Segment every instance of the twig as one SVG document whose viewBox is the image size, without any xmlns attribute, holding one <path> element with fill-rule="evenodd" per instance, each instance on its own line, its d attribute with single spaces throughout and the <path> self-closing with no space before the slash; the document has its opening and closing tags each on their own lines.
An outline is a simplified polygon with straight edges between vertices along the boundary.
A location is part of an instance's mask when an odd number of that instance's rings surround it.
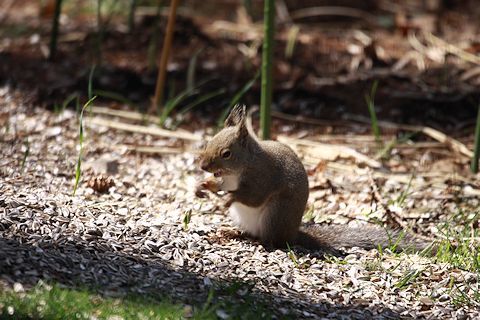
<svg viewBox="0 0 480 320">
<path fill-rule="evenodd" d="M 164 137 L 171 138 L 175 138 L 190 141 L 198 141 L 202 140 L 202 137 L 191 133 L 183 132 L 172 131 L 155 127 L 151 127 L 136 125 L 129 124 L 115 121 L 112 121 L 100 118 L 90 118 L 87 120 L 87 124 L 91 124 L 98 125 L 125 131 L 132 132 L 147 134 Z"/>
<path fill-rule="evenodd" d="M 324 120 L 318 119 L 306 118 L 302 116 L 295 116 L 280 112 L 271 110 L 271 113 L 272 117 L 273 117 L 284 120 L 301 123 L 308 124 L 324 126 L 331 126 L 335 125 L 340 126 L 346 126 L 352 123 L 346 121 L 332 120 Z"/>
<path fill-rule="evenodd" d="M 278 21 L 281 23 L 290 24 L 292 24 L 292 19 L 290 16 L 288 8 L 284 0 L 277 0 L 275 4 L 276 13 L 278 17 Z"/>
<path fill-rule="evenodd" d="M 145 122 L 156 124 L 159 122 L 159 118 L 157 116 L 153 116 L 136 112 L 124 110 L 118 110 L 112 109 L 105 107 L 94 106 L 91 110 L 92 114 L 100 114 L 114 116 L 127 119 Z M 191 132 L 178 128 L 174 131 L 178 132 L 182 132 L 188 134 Z"/>
<path fill-rule="evenodd" d="M 397 72 L 405 68 L 406 65 L 411 62 L 415 62 L 418 70 L 422 71 L 426 68 L 424 59 L 422 54 L 419 52 L 412 50 L 403 55 L 392 67 L 392 70 L 396 72 Z"/>
<path fill-rule="evenodd" d="M 407 229 L 408 226 L 399 218 L 397 214 L 391 211 L 388 207 L 383 204 L 384 203 L 383 198 L 380 194 L 378 190 L 378 186 L 372 175 L 371 171 L 367 169 L 367 175 L 369 180 L 372 197 L 372 203 L 375 202 L 380 209 L 382 209 L 385 215 L 387 220 L 387 224 L 392 224 L 395 228 L 400 227 L 403 229 Z"/>
<path fill-rule="evenodd" d="M 436 140 L 449 146 L 452 150 L 456 152 L 464 155 L 469 158 L 473 157 L 473 152 L 461 142 L 437 130 L 430 127 L 425 126 L 421 126 L 402 124 L 398 124 L 386 121 L 378 121 L 378 125 L 385 128 L 400 130 L 413 131 L 420 132 Z M 350 115 L 349 117 L 350 119 L 365 123 L 369 123 L 369 119 L 361 116 L 354 116 Z"/>
<path fill-rule="evenodd" d="M 470 53 L 454 45 L 449 43 L 444 40 L 433 35 L 433 34 L 429 32 L 424 34 L 425 39 L 430 43 L 437 46 L 450 53 L 457 56 L 463 60 L 476 64 L 480 65 L 480 57 Z"/>
<path fill-rule="evenodd" d="M 470 68 L 464 72 L 463 72 L 459 78 L 462 82 L 465 82 L 473 78 L 480 76 L 480 67 L 473 67 L 475 68 Z"/>
<path fill-rule="evenodd" d="M 141 121 L 145 121 L 145 120 L 153 123 L 158 122 L 158 117 L 131 111 L 121 110 L 112 109 L 105 107 L 94 106 L 91 111 L 92 114 L 100 114 L 114 116 L 127 119 Z"/>
<path fill-rule="evenodd" d="M 362 19 L 373 25 L 377 25 L 378 24 L 375 16 L 365 11 L 359 10 L 354 8 L 335 6 L 322 6 L 318 7 L 313 7 L 300 9 L 295 11 L 290 14 L 291 19 L 295 20 L 305 18 L 320 16 L 343 16 L 357 18 Z"/>
<path fill-rule="evenodd" d="M 184 152 L 185 151 L 183 148 L 167 147 L 144 146 L 143 146 L 126 146 L 127 150 L 130 151 L 139 153 L 152 154 L 179 154 Z"/>
<path fill-rule="evenodd" d="M 336 162 L 330 162 L 326 165 L 328 169 L 333 171 L 353 174 L 359 176 L 363 176 L 367 174 L 368 168 L 361 168 L 347 164 Z M 409 183 L 411 177 L 411 173 L 396 173 L 388 172 L 381 170 L 383 171 L 374 171 L 370 174 L 372 174 L 374 178 L 382 178 L 395 181 L 399 183 L 405 184 Z M 446 177 L 444 172 L 420 172 L 416 174 L 417 177 L 421 177 L 427 179 L 437 179 L 440 181 L 445 181 Z M 460 182 L 471 184 L 475 183 L 474 178 L 470 179 L 456 174 L 447 178 L 457 181 L 462 181 Z M 441 185 L 435 184 L 435 181 L 430 183 L 432 186 L 441 189 L 445 188 L 443 184 Z M 314 161 L 306 163 L 309 165 L 316 165 L 319 161 L 313 162 Z"/>
<path fill-rule="evenodd" d="M 375 201 L 376 204 L 382 208 L 385 214 L 387 220 L 387 224 L 391 224 L 395 228 L 401 228 L 402 230 L 411 234 L 416 238 L 430 242 L 432 239 L 428 237 L 424 236 L 413 231 L 411 227 L 396 213 L 392 211 L 386 206 L 383 204 L 384 202 L 383 198 L 378 190 L 378 186 L 375 181 L 372 175 L 370 170 L 367 170 L 371 189 L 372 191 L 372 201 Z"/>
<path fill-rule="evenodd" d="M 373 168 L 378 168 L 382 167 L 381 163 L 370 158 L 364 155 L 349 147 L 338 145 L 326 144 L 314 141 L 303 139 L 296 139 L 283 136 L 278 136 L 277 139 L 279 141 L 291 145 L 304 146 L 309 147 L 309 155 L 324 159 L 331 160 L 335 160 L 336 158 L 343 157 L 348 158 L 352 157 L 357 161 L 365 164 Z"/>
</svg>

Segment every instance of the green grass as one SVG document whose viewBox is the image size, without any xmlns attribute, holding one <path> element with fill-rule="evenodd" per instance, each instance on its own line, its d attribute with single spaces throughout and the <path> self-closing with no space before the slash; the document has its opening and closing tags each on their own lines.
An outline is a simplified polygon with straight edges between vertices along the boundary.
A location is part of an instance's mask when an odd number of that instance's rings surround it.
<svg viewBox="0 0 480 320">
<path fill-rule="evenodd" d="M 306 212 L 304 214 L 302 218 L 302 221 L 306 223 L 314 221 L 315 217 L 315 209 L 313 204 L 307 204 Z"/>
<path fill-rule="evenodd" d="M 169 302 L 168 300 L 158 302 L 152 299 L 143 298 L 138 296 L 133 296 L 122 298 L 106 298 L 85 290 L 76 290 L 61 288 L 57 286 L 40 285 L 24 293 L 16 293 L 12 291 L 0 292 L 0 319 L 91 319 L 95 318 L 102 319 L 106 319 L 112 316 L 118 316 L 124 319 L 181 319 L 184 314 L 185 310 L 183 306 Z"/>
<path fill-rule="evenodd" d="M 93 90 L 92 94 L 99 97 L 105 98 L 122 103 L 129 106 L 130 108 L 134 109 L 138 109 L 138 108 L 134 102 L 125 97 L 121 94 L 116 92 L 111 91 L 99 90 Z"/>
<path fill-rule="evenodd" d="M 480 236 L 480 229 L 473 227 L 478 224 L 480 216 L 480 211 L 475 213 L 469 213 L 459 210 L 449 221 L 439 226 L 439 230 L 446 238 L 438 243 L 436 253 L 436 260 L 439 262 L 445 262 L 456 268 L 476 273 L 477 277 L 476 282 L 480 281 L 480 254 L 478 240 Z M 480 306 L 480 291 L 478 287 L 466 282 L 455 283 L 452 278 L 449 294 L 452 300 L 452 303 L 458 306 L 471 305 Z"/>
<path fill-rule="evenodd" d="M 381 141 L 380 130 L 378 124 L 374 101 L 378 85 L 378 81 L 376 79 L 373 83 L 371 88 L 370 93 L 365 95 L 365 98 L 369 112 L 371 120 L 372 131 L 375 137 L 375 139 L 380 145 Z"/>
<path fill-rule="evenodd" d="M 77 160 L 76 168 L 75 173 L 75 180 L 73 192 L 73 195 L 75 195 L 80 181 L 81 175 L 81 167 L 83 148 L 84 137 L 83 116 L 85 109 L 87 109 L 93 102 L 96 98 L 96 96 L 95 96 L 86 102 L 81 111 L 79 119 L 79 154 Z"/>
<path fill-rule="evenodd" d="M 242 282 L 236 282 L 226 285 L 214 285 L 210 290 L 207 298 L 204 302 L 197 305 L 187 305 L 179 303 L 173 303 L 169 298 L 153 298 L 148 296 L 134 295 L 129 295 L 119 298 L 106 297 L 86 289 L 75 289 L 66 288 L 56 285 L 51 286 L 41 283 L 34 288 L 21 293 L 17 293 L 11 290 L 0 292 L 0 319 L 105 319 L 116 316 L 126 320 L 131 319 L 217 319 L 221 315 L 226 315 L 230 319 L 272 319 L 273 313 L 267 304 L 258 300 L 258 298 L 250 294 L 254 285 Z M 279 318 L 289 319 L 288 315 Z"/>
<path fill-rule="evenodd" d="M 406 201 L 411 194 L 412 196 L 413 191 L 411 191 L 412 186 L 412 182 L 415 174 L 411 174 L 410 178 L 406 187 L 401 191 L 399 196 L 397 198 L 393 199 L 388 202 L 389 205 L 395 205 L 399 207 L 403 207 L 404 206 Z"/>
<path fill-rule="evenodd" d="M 468 215 L 461 211 L 453 217 L 451 221 L 439 226 L 439 230 L 445 237 L 445 239 L 439 242 L 436 252 L 436 258 L 441 262 L 446 262 L 458 268 L 474 272 L 480 272 L 480 254 L 478 246 L 478 240 L 480 236 L 480 232 L 478 228 L 471 227 L 478 223 L 480 212 L 470 215 Z M 453 227 L 455 225 L 458 227 Z"/>
<path fill-rule="evenodd" d="M 406 288 L 411 284 L 413 284 L 423 271 L 423 269 L 410 269 L 395 285 L 396 287 L 402 289 Z"/>
<path fill-rule="evenodd" d="M 200 90 L 202 86 L 210 81 L 211 79 L 204 80 L 194 87 L 190 89 L 188 87 L 177 95 L 169 98 L 165 103 L 164 107 L 159 115 L 159 126 L 166 127 L 166 122 L 170 115 L 175 109 L 179 108 L 185 100 L 190 99 L 190 103 L 183 106 L 179 112 L 181 116 L 195 107 L 204 103 L 207 101 L 224 94 L 225 92 L 225 88 L 221 88 L 212 92 L 208 92 L 204 94 L 200 94 Z M 181 123 L 177 121 L 174 125 L 168 126 L 174 128 Z M 169 93 L 173 95 L 174 90 L 172 88 Z"/>
<path fill-rule="evenodd" d="M 478 165 L 480 153 L 480 105 L 478 108 L 475 132 L 474 149 L 474 155 L 471 161 L 471 170 L 474 174 L 478 172 Z"/>
<path fill-rule="evenodd" d="M 222 128 L 225 120 L 230 112 L 236 104 L 238 104 L 241 98 L 249 91 L 256 81 L 260 74 L 260 73 L 261 72 L 257 71 L 253 78 L 246 83 L 233 97 L 230 101 L 227 107 L 225 108 L 220 116 L 217 121 L 217 128 Z"/>
<path fill-rule="evenodd" d="M 237 281 L 235 282 L 219 286 L 215 291 L 210 291 L 209 299 L 206 299 L 211 302 L 205 305 L 202 309 L 204 313 L 200 316 L 214 314 L 219 315 L 221 312 L 228 315 L 230 319 L 270 319 L 274 318 L 274 314 L 272 311 L 272 306 L 263 301 L 259 300 L 258 297 L 251 294 L 250 293 L 255 284 L 241 281 Z M 293 314 L 281 315 L 277 313 L 275 318 L 280 319 L 294 319 Z M 219 299 L 219 295 L 223 296 L 223 298 Z M 212 302 L 216 296 L 215 303 Z M 200 317 L 197 319 L 205 319 Z"/>
<path fill-rule="evenodd" d="M 298 261 L 297 257 L 295 253 L 291 248 L 289 244 L 287 242 L 287 254 L 289 258 L 297 269 L 300 265 Z"/>
<path fill-rule="evenodd" d="M 187 230 L 190 222 L 191 220 L 192 213 L 192 209 L 188 209 L 184 211 L 184 215 L 183 222 L 184 230 Z"/>
<path fill-rule="evenodd" d="M 401 144 L 407 142 L 414 136 L 418 134 L 418 132 L 413 132 L 411 133 L 405 134 L 397 138 L 395 138 L 386 143 L 385 144 L 377 153 L 374 158 L 374 159 L 378 160 L 379 159 L 388 160 L 391 156 L 391 154 L 394 148 L 399 144 Z"/>
</svg>

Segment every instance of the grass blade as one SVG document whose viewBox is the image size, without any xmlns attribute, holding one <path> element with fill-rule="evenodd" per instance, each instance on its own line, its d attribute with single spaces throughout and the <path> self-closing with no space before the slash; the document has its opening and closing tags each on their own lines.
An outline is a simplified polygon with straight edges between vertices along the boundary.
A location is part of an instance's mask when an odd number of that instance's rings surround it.
<svg viewBox="0 0 480 320">
<path fill-rule="evenodd" d="M 195 107 L 209 100 L 221 95 L 225 93 L 225 88 L 220 89 L 213 92 L 202 95 L 184 107 L 178 114 L 183 115 L 188 112 Z M 175 123 L 171 126 L 171 129 L 176 129 L 180 124 L 182 120 L 181 119 L 177 119 Z"/>
<path fill-rule="evenodd" d="M 24 170 L 27 158 L 29 156 L 30 150 L 30 145 L 27 137 L 24 142 L 25 150 L 22 160 L 21 165 L 21 170 L 23 173 L 23 169 Z"/>
<path fill-rule="evenodd" d="M 175 97 L 169 100 L 165 105 L 160 116 L 160 126 L 164 126 L 165 122 L 169 115 L 175 108 L 176 106 L 189 96 L 195 93 L 195 91 L 188 90 L 184 90 L 179 94 Z"/>
<path fill-rule="evenodd" d="M 202 47 L 201 49 L 197 50 L 190 59 L 187 71 L 187 90 L 193 90 L 193 89 L 195 85 L 195 72 L 197 63 L 198 55 L 203 51 Z"/>
<path fill-rule="evenodd" d="M 225 120 L 228 115 L 233 107 L 237 104 L 244 95 L 247 91 L 248 92 L 255 82 L 259 76 L 261 72 L 257 72 L 254 77 L 243 86 L 234 96 L 229 103 L 229 104 L 222 113 L 218 120 L 217 121 L 217 127 L 220 128 L 222 127 Z"/>
<path fill-rule="evenodd" d="M 128 25 L 129 33 L 132 33 L 135 27 L 135 14 L 137 6 L 137 0 L 130 0 L 130 5 L 128 19 Z"/>
<path fill-rule="evenodd" d="M 181 110 L 182 115 L 183 114 L 189 111 L 198 105 L 207 101 L 213 98 L 223 94 L 226 92 L 225 87 L 220 89 L 213 92 L 202 95 L 186 106 Z"/>
<path fill-rule="evenodd" d="M 58 113 L 63 112 L 63 110 L 65 110 L 71 102 L 78 98 L 78 95 L 75 93 L 74 93 L 70 95 L 63 101 L 61 108 Z"/>
<path fill-rule="evenodd" d="M 478 172 L 478 168 L 480 151 L 480 105 L 479 105 L 477 113 L 476 127 L 475 132 L 474 153 L 471 164 L 471 170 L 474 174 Z"/>
<path fill-rule="evenodd" d="M 79 153 L 76 166 L 75 181 L 73 192 L 73 196 L 75 196 L 77 190 L 81 175 L 81 166 L 83 147 L 84 135 L 83 120 L 83 116 L 84 112 L 93 102 L 96 98 L 96 96 L 94 96 L 85 103 L 80 113 L 79 122 Z"/>
<path fill-rule="evenodd" d="M 93 84 L 93 80 L 94 74 L 96 67 L 97 66 L 93 65 L 90 70 L 88 82 L 88 98 L 89 100 L 92 99 L 93 95 L 93 91 L 92 88 Z"/>
<path fill-rule="evenodd" d="M 122 95 L 118 93 L 110 91 L 98 90 L 93 90 L 93 93 L 95 96 L 107 98 L 123 103 L 131 107 L 136 108 L 135 103 Z"/>
<path fill-rule="evenodd" d="M 377 143 L 381 143 L 380 131 L 376 114 L 374 102 L 376 92 L 378 85 L 378 80 L 375 80 L 371 88 L 370 94 L 365 95 L 365 98 L 371 119 L 372 131 L 374 133 L 375 139 Z"/>
</svg>

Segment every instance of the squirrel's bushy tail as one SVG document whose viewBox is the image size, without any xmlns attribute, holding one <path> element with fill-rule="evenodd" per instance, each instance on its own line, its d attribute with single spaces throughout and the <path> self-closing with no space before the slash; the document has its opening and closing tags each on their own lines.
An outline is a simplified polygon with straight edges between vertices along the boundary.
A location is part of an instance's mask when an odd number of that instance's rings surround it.
<svg viewBox="0 0 480 320">
<path fill-rule="evenodd" d="M 342 248 L 358 247 L 369 250 L 380 247 L 385 248 L 396 248 L 394 250 L 421 251 L 430 246 L 431 243 L 417 238 L 400 230 L 391 230 L 377 226 L 372 225 L 368 225 L 360 227 L 351 227 L 344 225 L 319 225 L 314 224 L 303 226 L 300 231 L 297 240 L 297 244 L 308 249 L 321 250 L 327 252 L 335 252 Z"/>
</svg>

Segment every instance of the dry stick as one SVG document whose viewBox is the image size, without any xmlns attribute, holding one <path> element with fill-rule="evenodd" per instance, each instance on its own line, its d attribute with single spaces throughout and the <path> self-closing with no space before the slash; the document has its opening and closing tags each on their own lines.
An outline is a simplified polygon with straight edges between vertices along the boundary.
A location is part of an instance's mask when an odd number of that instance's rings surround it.
<svg viewBox="0 0 480 320">
<path fill-rule="evenodd" d="M 169 57 L 172 44 L 174 28 L 176 16 L 176 11 L 179 1 L 180 0 L 172 0 L 171 2 L 169 14 L 164 42 L 160 59 L 159 68 L 155 91 L 155 95 L 149 112 L 153 115 L 156 111 L 163 98 L 163 93 L 165 84 L 167 63 Z"/>
<path fill-rule="evenodd" d="M 430 43 L 437 46 L 450 53 L 457 56 L 466 61 L 476 64 L 480 65 L 480 57 L 470 53 L 456 46 L 449 43 L 444 40 L 439 38 L 428 32 L 429 33 L 424 33 L 425 39 Z"/>
<path fill-rule="evenodd" d="M 105 107 L 94 106 L 90 112 L 94 114 L 99 114 L 119 117 L 121 118 L 140 121 L 145 121 L 150 123 L 157 124 L 159 120 L 158 117 L 131 111 L 124 110 L 120 110 L 112 109 Z M 175 132 L 181 132 L 189 134 L 190 132 L 180 128 L 176 128 Z"/>
<path fill-rule="evenodd" d="M 369 166 L 374 168 L 378 168 L 382 167 L 381 163 L 370 158 L 364 155 L 349 147 L 341 145 L 336 145 L 326 144 L 314 141 L 303 139 L 296 139 L 283 136 L 278 136 L 277 139 L 281 142 L 292 145 L 310 147 L 311 151 L 315 150 L 317 156 L 319 156 L 324 159 L 331 160 L 340 157 L 351 157 L 357 160 L 358 162 L 367 164 Z"/>
<path fill-rule="evenodd" d="M 326 167 L 333 171 L 357 175 L 358 176 L 365 176 L 368 172 L 369 168 L 359 168 L 356 166 L 348 164 L 344 164 L 337 162 L 329 162 Z M 381 178 L 395 181 L 404 184 L 408 184 L 411 179 L 411 173 L 395 173 L 379 171 L 372 171 L 371 173 L 374 178 Z M 420 172 L 415 175 L 419 177 L 432 180 L 431 182 L 425 183 L 425 185 L 430 185 L 435 188 L 444 189 L 444 184 L 440 182 L 445 181 L 446 176 L 444 172 Z M 457 174 L 449 178 L 451 179 L 470 184 L 475 184 L 474 178 L 467 178 Z M 480 191 L 470 191 L 474 195 L 480 195 Z M 319 162 L 317 161 L 308 162 L 309 165 L 315 165 Z"/>
<path fill-rule="evenodd" d="M 292 24 L 292 19 L 290 16 L 288 8 L 285 2 L 285 0 L 277 0 L 275 3 L 276 14 L 277 14 L 279 22 L 288 24 Z"/>
<path fill-rule="evenodd" d="M 378 125 L 382 127 L 387 128 L 401 130 L 422 132 L 424 134 L 438 141 L 447 145 L 454 151 L 464 155 L 469 158 L 473 157 L 473 152 L 461 142 L 455 139 L 450 137 L 443 133 L 437 130 L 430 127 L 424 126 L 409 125 L 403 124 L 398 124 L 386 121 L 378 121 Z M 369 123 L 370 120 L 364 117 L 360 116 L 350 116 L 350 119 L 355 120 L 360 122 Z"/>
<path fill-rule="evenodd" d="M 338 120 L 337 121 L 306 118 L 302 116 L 295 116 L 280 112 L 271 110 L 271 113 L 272 117 L 273 117 L 284 120 L 295 122 L 315 125 L 330 126 L 336 125 L 339 126 L 346 126 L 351 124 L 351 122 Z"/>
<path fill-rule="evenodd" d="M 119 148 L 117 149 L 126 148 L 128 151 L 133 152 L 151 154 L 162 154 L 160 155 L 169 154 L 179 154 L 185 152 L 184 148 L 167 147 L 145 146 L 133 146 L 123 145 L 121 146 L 116 146 Z"/>
<path fill-rule="evenodd" d="M 305 18 L 320 16 L 330 16 L 332 15 L 337 16 L 341 16 L 352 17 L 362 19 L 373 25 L 378 25 L 378 23 L 375 15 L 373 15 L 368 12 L 353 8 L 336 6 L 321 6 L 319 7 L 312 7 L 301 9 L 295 11 L 290 13 L 291 19 L 295 20 Z"/>
<path fill-rule="evenodd" d="M 172 131 L 155 127 L 149 127 L 137 125 L 128 124 L 115 121 L 112 121 L 100 118 L 89 118 L 85 124 L 93 124 L 130 132 L 134 132 L 139 133 L 170 138 L 175 138 L 190 141 L 198 141 L 202 140 L 202 137 L 191 133 L 183 132 Z"/>
<path fill-rule="evenodd" d="M 143 121 L 145 120 L 153 123 L 157 123 L 158 121 L 158 117 L 153 116 L 130 111 L 112 109 L 105 107 L 93 106 L 95 107 L 92 107 L 91 113 L 96 114 L 100 114 L 119 117 L 122 118 L 133 120 Z"/>
<path fill-rule="evenodd" d="M 403 221 L 398 217 L 396 213 L 392 212 L 388 207 L 383 204 L 383 199 L 378 190 L 378 186 L 376 182 L 372 176 L 371 170 L 367 170 L 367 174 L 370 185 L 370 187 L 372 194 L 372 202 L 375 202 L 384 212 L 387 218 L 387 223 L 393 223 L 395 227 L 401 227 L 402 229 L 406 229 L 407 227 Z"/>
<path fill-rule="evenodd" d="M 150 123 L 158 123 L 158 117 L 145 114 L 139 112 L 113 109 L 107 107 L 93 106 L 91 112 L 93 114 L 98 114 L 111 116 L 138 121 L 146 121 Z M 272 111 L 272 116 L 279 119 L 301 123 L 324 126 L 347 126 L 352 124 L 351 121 L 311 119 L 300 116 L 294 116 L 284 113 L 276 111 Z M 398 145 L 397 148 L 438 148 L 444 145 L 440 142 L 420 142 L 413 145 Z M 363 136 L 348 137 L 349 140 L 358 141 L 367 143 L 372 141 L 371 135 L 363 137 Z M 258 112 L 258 108 L 254 109 L 252 107 L 249 111 L 249 121 L 251 122 L 252 113 Z M 174 131 L 190 133 L 188 131 L 178 128 Z"/>
<path fill-rule="evenodd" d="M 383 209 L 387 219 L 387 222 L 393 223 L 394 227 L 399 227 L 406 232 L 412 233 L 416 238 L 421 239 L 427 241 L 432 241 L 432 239 L 428 237 L 424 236 L 413 231 L 408 225 L 408 224 L 403 221 L 400 216 L 392 211 L 386 206 L 384 204 L 383 198 L 378 190 L 378 186 L 374 179 L 370 170 L 367 171 L 370 185 L 372 193 L 372 201 L 376 201 L 374 202 Z"/>
</svg>

